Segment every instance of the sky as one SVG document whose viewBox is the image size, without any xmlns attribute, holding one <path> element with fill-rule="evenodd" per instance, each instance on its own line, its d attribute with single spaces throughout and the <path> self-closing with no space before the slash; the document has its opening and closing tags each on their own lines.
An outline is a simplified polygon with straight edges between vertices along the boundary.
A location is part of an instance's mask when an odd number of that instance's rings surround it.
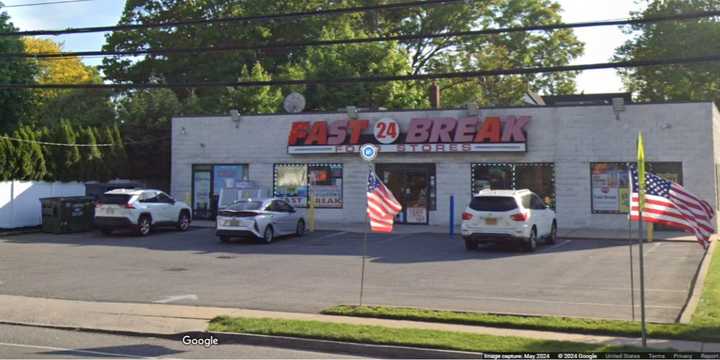
<svg viewBox="0 0 720 360">
<path fill-rule="evenodd" d="M 2 9 L 9 14 L 13 23 L 22 30 L 57 29 L 72 27 L 81 27 L 111 25 L 116 24 L 122 13 L 125 0 L 93 0 L 87 2 L 8 8 Z M 641 10 L 634 0 L 605 0 L 601 1 L 579 0 L 558 0 L 563 10 L 561 14 L 564 22 L 577 22 L 628 18 L 631 11 Z M 585 54 L 574 61 L 572 64 L 597 63 L 610 61 L 615 49 L 627 40 L 627 36 L 617 27 L 597 27 L 589 28 L 575 29 L 576 36 L 585 44 Z M 577 88 L 579 92 L 590 93 L 617 92 L 623 90 L 623 86 L 614 69 L 584 71 L 577 78 Z M 64 51 L 99 50 L 106 40 L 103 33 L 75 34 L 50 37 L 56 41 L 64 43 Z M 4 0 L 6 6 L 40 2 L 44 2 L 39 0 Z M 101 59 L 91 58 L 84 61 L 89 65 L 98 65 Z"/>
</svg>

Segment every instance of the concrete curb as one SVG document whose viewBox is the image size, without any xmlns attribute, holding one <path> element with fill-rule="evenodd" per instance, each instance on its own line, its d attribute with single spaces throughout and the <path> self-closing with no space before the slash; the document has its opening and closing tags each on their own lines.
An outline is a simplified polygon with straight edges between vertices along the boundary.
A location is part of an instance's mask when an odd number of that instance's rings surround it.
<svg viewBox="0 0 720 360">
<path fill-rule="evenodd" d="M 626 238 L 602 237 L 584 236 L 580 237 L 576 236 L 562 236 L 558 235 L 558 239 L 565 240 L 593 240 L 616 241 L 621 241 L 627 243 L 628 239 Z M 646 241 L 643 243 L 648 244 L 654 242 L 667 242 L 690 243 L 697 243 L 697 240 L 669 239 L 655 239 L 651 242 Z M 632 238 L 633 245 L 637 244 L 637 238 Z"/>
<path fill-rule="evenodd" d="M 228 344 L 238 344 L 320 352 L 377 358 L 389 358 L 406 359 L 410 358 L 425 359 L 447 358 L 460 359 L 474 359 L 481 358 L 483 353 L 403 346 L 370 344 L 295 337 L 238 333 L 216 332 L 184 332 L 172 334 L 121 330 L 99 329 L 48 324 L 26 323 L 0 321 L 0 324 L 18 326 L 33 327 L 103 334 L 133 337 L 151 337 L 163 339 L 181 341 L 184 336 L 188 335 L 195 338 L 206 338 L 212 336 L 218 339 L 219 345 Z"/>
<path fill-rule="evenodd" d="M 711 238 L 710 245 L 704 256 L 691 284 L 688 300 L 685 305 L 677 321 L 683 324 L 687 324 L 690 322 L 699 302 L 704 289 L 704 285 L 705 279 L 709 270 L 718 237 L 716 235 Z"/>
<path fill-rule="evenodd" d="M 421 359 L 430 358 L 482 358 L 483 353 L 401 346 L 370 344 L 316 339 L 269 335 L 264 335 L 240 333 L 210 332 L 206 333 L 186 333 L 190 335 L 204 336 L 211 335 L 217 337 L 220 344 L 237 343 L 248 345 L 276 347 L 300 350 L 364 356 L 376 358 L 417 358 Z"/>
</svg>

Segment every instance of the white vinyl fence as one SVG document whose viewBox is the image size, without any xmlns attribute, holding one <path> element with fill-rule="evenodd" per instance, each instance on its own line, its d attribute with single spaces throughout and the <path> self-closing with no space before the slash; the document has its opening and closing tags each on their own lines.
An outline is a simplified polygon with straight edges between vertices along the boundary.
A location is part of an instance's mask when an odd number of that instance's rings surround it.
<svg viewBox="0 0 720 360">
<path fill-rule="evenodd" d="M 41 225 L 42 218 L 40 198 L 63 196 L 81 196 L 85 195 L 85 184 L 77 182 L 66 183 L 58 182 L 26 181 L 0 181 L 0 228 L 6 229 Z"/>
</svg>

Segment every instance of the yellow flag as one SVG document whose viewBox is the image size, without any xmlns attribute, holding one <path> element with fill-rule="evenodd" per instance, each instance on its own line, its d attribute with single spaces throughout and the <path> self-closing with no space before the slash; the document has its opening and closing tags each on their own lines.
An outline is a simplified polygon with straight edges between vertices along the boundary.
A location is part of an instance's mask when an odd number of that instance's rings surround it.
<svg viewBox="0 0 720 360">
<path fill-rule="evenodd" d="M 638 186 L 639 206 L 640 210 L 644 209 L 645 199 L 645 155 L 642 135 L 641 131 L 638 135 L 637 144 L 637 160 L 638 182 Z"/>
</svg>

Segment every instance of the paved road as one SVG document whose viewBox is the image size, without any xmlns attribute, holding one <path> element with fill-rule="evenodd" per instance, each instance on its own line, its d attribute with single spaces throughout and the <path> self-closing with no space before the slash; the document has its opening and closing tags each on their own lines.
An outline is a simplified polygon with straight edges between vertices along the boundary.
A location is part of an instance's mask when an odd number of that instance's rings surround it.
<svg viewBox="0 0 720 360">
<path fill-rule="evenodd" d="M 320 358 L 347 358 L 347 355 L 283 349 L 267 347 L 232 344 L 221 344 L 207 348 L 202 346 L 183 344 L 180 339 L 175 340 L 144 337 L 134 337 L 20 326 L 0 325 L 0 358 L 114 358 L 164 357 L 173 358 L 305 358 L 311 359 Z"/>
<path fill-rule="evenodd" d="M 157 232 L 144 239 L 122 234 L 108 237 L 95 233 L 59 235 L 33 234 L 0 239 L 0 293 L 18 295 L 85 300 L 176 303 L 306 312 L 316 312 L 328 306 L 358 303 L 363 235 L 338 232 L 320 232 L 301 238 L 286 238 L 269 245 L 246 241 L 221 245 L 214 236 L 212 229 L 197 228 L 185 233 Z M 588 240 L 563 241 L 553 246 L 541 246 L 538 252 L 529 254 L 507 249 L 483 249 L 468 253 L 459 239 L 437 234 L 369 235 L 368 260 L 364 303 L 508 313 L 545 314 L 628 320 L 631 316 L 629 281 L 628 248 L 623 242 Z M 648 319 L 652 321 L 674 321 L 687 298 L 690 283 L 702 256 L 702 249 L 694 243 L 658 242 L 647 245 L 646 272 Z"/>
</svg>

